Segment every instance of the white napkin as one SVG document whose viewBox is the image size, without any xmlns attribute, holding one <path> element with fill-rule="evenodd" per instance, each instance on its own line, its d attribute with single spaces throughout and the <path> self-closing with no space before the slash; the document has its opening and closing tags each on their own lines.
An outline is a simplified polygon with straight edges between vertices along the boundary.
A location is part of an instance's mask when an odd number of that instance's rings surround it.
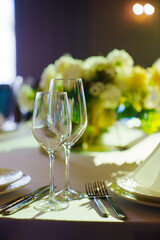
<svg viewBox="0 0 160 240">
<path fill-rule="evenodd" d="M 142 186 L 142 185 L 147 188 L 151 189 L 153 191 L 160 192 L 160 142 L 155 149 L 153 151 L 145 160 L 134 172 L 132 176 L 135 181 Z"/>
</svg>

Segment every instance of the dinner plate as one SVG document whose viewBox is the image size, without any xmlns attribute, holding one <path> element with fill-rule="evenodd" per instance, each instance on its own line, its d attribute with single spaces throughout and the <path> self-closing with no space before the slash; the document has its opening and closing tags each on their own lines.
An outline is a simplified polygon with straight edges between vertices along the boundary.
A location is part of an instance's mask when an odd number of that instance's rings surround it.
<svg viewBox="0 0 160 240">
<path fill-rule="evenodd" d="M 112 183 L 111 187 L 110 188 L 111 191 L 117 195 L 117 196 L 126 200 L 128 200 L 132 202 L 140 204 L 149 206 L 156 207 L 160 208 L 160 203 L 156 203 L 145 200 L 137 197 L 131 193 L 127 191 L 126 191 L 118 186 L 117 185 L 116 183 Z"/>
<path fill-rule="evenodd" d="M 124 190 L 127 191 L 137 197 L 142 199 L 147 200 L 151 202 L 160 203 L 160 192 L 152 190 L 151 188 L 146 188 L 145 186 L 141 185 L 135 181 L 135 180 L 132 176 L 126 175 L 127 176 L 123 176 L 119 178 L 118 178 L 116 182 L 119 187 Z"/>
<path fill-rule="evenodd" d="M 0 168 L 0 187 L 3 187 L 8 185 L 16 181 L 22 177 L 23 176 L 23 172 L 21 170 L 17 170 L 4 168 Z"/>
<path fill-rule="evenodd" d="M 9 185 L 1 187 L 0 188 L 0 195 L 8 193 L 19 189 L 24 187 L 30 183 L 31 181 L 31 177 L 27 175 L 23 175 L 21 178 L 14 182 Z"/>
</svg>

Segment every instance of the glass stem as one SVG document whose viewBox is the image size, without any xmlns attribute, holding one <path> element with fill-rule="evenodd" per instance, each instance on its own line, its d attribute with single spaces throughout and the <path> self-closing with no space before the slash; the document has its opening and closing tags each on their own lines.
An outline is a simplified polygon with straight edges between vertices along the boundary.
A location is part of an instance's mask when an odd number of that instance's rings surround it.
<svg viewBox="0 0 160 240">
<path fill-rule="evenodd" d="M 69 173 L 69 165 L 70 151 L 70 147 L 66 146 L 64 146 L 65 154 L 65 182 L 64 189 L 65 191 L 69 191 L 70 189 Z"/>
<path fill-rule="evenodd" d="M 55 155 L 54 153 L 50 153 L 49 155 L 50 163 L 50 187 L 49 198 L 49 202 L 52 203 L 54 202 L 55 196 L 54 181 L 54 161 Z"/>
</svg>

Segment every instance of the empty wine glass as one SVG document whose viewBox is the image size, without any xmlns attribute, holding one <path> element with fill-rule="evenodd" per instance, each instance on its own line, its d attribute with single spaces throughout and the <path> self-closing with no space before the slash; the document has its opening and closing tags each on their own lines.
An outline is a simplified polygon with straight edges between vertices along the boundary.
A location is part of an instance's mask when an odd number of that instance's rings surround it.
<svg viewBox="0 0 160 240">
<path fill-rule="evenodd" d="M 85 98 L 82 80 L 80 79 L 51 79 L 49 91 L 52 92 L 63 91 L 67 92 L 71 114 L 72 129 L 70 137 L 65 140 L 63 147 L 64 145 L 65 155 L 65 182 L 64 189 L 60 192 L 55 195 L 58 197 L 64 199 L 72 200 L 77 199 L 82 199 L 80 198 L 84 197 L 83 194 L 72 189 L 71 189 L 70 185 L 69 170 L 69 165 L 70 151 L 72 146 L 77 142 L 84 132 L 86 128 L 87 124 L 87 114 Z"/>
<path fill-rule="evenodd" d="M 50 190 L 49 195 L 47 199 L 40 200 L 40 202 L 34 207 L 38 210 L 43 211 L 55 211 L 64 209 L 69 206 L 67 202 L 61 202 L 56 199 L 54 187 L 54 159 L 56 151 L 62 146 L 65 140 L 69 137 L 71 130 L 71 121 L 68 102 L 67 93 L 43 93 L 37 92 L 36 95 L 34 106 L 32 125 L 32 131 L 35 138 L 38 142 L 47 152 L 49 156 L 50 162 Z"/>
</svg>

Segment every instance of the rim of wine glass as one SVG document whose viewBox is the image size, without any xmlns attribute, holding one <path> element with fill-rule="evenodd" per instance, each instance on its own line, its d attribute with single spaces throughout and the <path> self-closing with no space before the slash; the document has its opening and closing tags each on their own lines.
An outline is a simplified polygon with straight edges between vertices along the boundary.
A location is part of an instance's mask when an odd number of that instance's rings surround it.
<svg viewBox="0 0 160 240">
<path fill-rule="evenodd" d="M 51 78 L 50 82 L 52 80 L 62 80 L 64 81 L 67 80 L 65 81 L 69 80 L 73 81 L 77 80 L 81 80 L 82 82 L 82 78 Z"/>
</svg>

